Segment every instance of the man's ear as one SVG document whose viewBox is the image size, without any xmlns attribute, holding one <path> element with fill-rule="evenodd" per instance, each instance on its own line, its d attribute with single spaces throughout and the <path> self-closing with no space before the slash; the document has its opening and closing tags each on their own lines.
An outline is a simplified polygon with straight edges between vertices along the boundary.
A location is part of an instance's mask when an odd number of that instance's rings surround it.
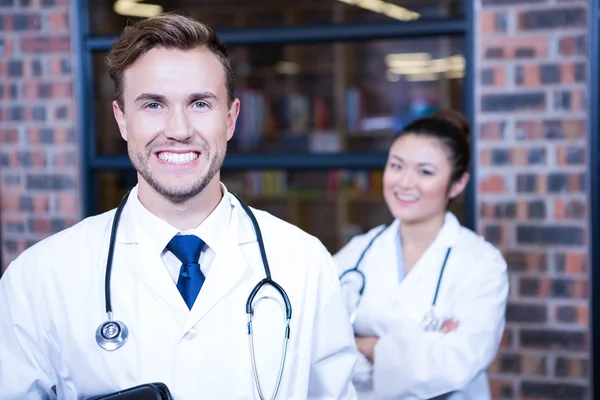
<svg viewBox="0 0 600 400">
<path fill-rule="evenodd" d="M 114 116 L 119 128 L 122 137 L 126 142 L 127 140 L 127 130 L 126 121 L 123 110 L 121 110 L 121 108 L 116 100 L 115 99 L 112 103 L 113 112 Z"/>
<path fill-rule="evenodd" d="M 234 99 L 230 108 L 229 108 L 227 120 L 227 141 L 229 141 L 233 136 L 235 130 L 237 118 L 238 118 L 240 107 L 240 103 L 239 99 Z"/>
</svg>

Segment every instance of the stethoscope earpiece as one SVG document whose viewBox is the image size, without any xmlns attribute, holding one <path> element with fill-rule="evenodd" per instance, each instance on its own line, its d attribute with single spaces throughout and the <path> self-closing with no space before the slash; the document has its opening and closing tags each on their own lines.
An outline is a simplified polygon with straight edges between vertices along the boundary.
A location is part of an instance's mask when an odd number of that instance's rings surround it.
<svg viewBox="0 0 600 400">
<path fill-rule="evenodd" d="M 120 321 L 107 320 L 99 326 L 96 332 L 96 343 L 102 348 L 108 351 L 113 351 L 118 349 L 124 345 L 128 338 L 128 329 L 126 325 Z"/>
</svg>

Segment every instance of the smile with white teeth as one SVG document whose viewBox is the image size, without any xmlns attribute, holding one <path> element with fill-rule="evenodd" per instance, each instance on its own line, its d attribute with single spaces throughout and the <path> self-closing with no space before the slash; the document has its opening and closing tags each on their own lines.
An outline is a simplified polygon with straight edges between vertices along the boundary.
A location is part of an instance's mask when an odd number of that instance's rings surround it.
<svg viewBox="0 0 600 400">
<path fill-rule="evenodd" d="M 395 194 L 395 197 L 401 201 L 417 201 L 417 197 L 413 196 L 409 196 L 403 195 Z"/>
<path fill-rule="evenodd" d="M 198 158 L 199 154 L 194 152 L 182 153 L 159 152 L 158 158 L 163 161 L 174 164 L 182 164 L 192 162 Z"/>
</svg>

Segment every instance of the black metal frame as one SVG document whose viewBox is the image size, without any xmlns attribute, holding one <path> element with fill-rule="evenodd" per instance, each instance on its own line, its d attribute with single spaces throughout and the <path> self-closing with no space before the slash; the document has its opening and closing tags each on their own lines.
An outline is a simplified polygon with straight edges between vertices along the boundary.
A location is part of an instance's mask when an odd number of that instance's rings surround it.
<svg viewBox="0 0 600 400">
<path fill-rule="evenodd" d="M 229 46 L 268 44 L 290 44 L 345 41 L 442 36 L 461 36 L 465 38 L 464 50 L 466 62 L 466 73 L 464 81 L 465 111 L 472 122 L 475 115 L 473 107 L 474 73 L 474 40 L 473 1 L 465 0 L 465 18 L 432 19 L 407 22 L 395 21 L 387 23 L 343 24 L 320 26 L 302 26 L 260 29 L 247 29 L 235 31 L 226 30 L 218 32 L 221 40 Z M 77 41 L 79 60 L 79 76 L 77 84 L 77 96 L 81 99 L 78 116 L 82 134 L 80 138 L 82 159 L 82 200 L 84 216 L 89 216 L 95 210 L 94 203 L 97 197 L 94 172 L 101 170 L 131 170 L 131 165 L 127 156 L 100 156 L 96 155 L 94 128 L 92 74 L 92 64 L 91 59 L 94 52 L 107 51 L 116 36 L 90 36 L 89 11 L 88 0 L 75 1 L 77 20 L 73 32 L 80 32 Z M 352 169 L 362 169 L 379 168 L 385 164 L 387 153 L 341 153 L 324 155 L 314 154 L 228 154 L 222 169 L 333 169 L 337 168 Z M 472 178 L 466 190 L 466 225 L 472 229 L 476 228 L 475 193 L 475 169 L 473 164 L 470 169 Z M 475 140 L 475 135 L 471 134 L 472 144 Z"/>
<path fill-rule="evenodd" d="M 600 149 L 600 74 L 598 70 L 600 66 L 600 0 L 589 0 L 589 36 L 588 47 L 589 61 L 588 65 L 589 93 L 589 162 L 588 172 L 590 180 L 589 188 L 590 238 L 589 242 L 590 282 L 591 303 L 590 307 L 591 351 L 591 371 L 590 376 L 591 398 L 600 398 L 600 374 L 600 272 L 598 268 L 600 261 L 600 205 L 600 157 L 598 153 Z"/>
</svg>

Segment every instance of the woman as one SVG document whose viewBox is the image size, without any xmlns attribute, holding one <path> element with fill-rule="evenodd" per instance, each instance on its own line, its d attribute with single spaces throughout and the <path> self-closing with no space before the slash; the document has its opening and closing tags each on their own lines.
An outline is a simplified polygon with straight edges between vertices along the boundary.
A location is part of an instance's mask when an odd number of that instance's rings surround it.
<svg viewBox="0 0 600 400">
<path fill-rule="evenodd" d="M 505 260 L 498 250 L 475 233 L 462 226 L 448 208 L 450 202 L 462 193 L 469 180 L 468 167 L 470 156 L 468 140 L 468 124 L 459 113 L 444 111 L 433 116 L 415 121 L 401 131 L 391 146 L 383 178 L 384 198 L 395 220 L 390 225 L 377 227 L 352 239 L 334 258 L 340 269 L 340 277 L 349 310 L 356 313 L 352 317 L 357 346 L 360 353 L 354 376 L 354 382 L 361 399 L 418 399 L 485 400 L 491 398 L 486 371 L 495 356 L 505 325 L 505 311 L 509 285 Z M 360 277 L 356 272 L 343 273 L 355 267 L 365 276 L 363 296 L 359 297 Z"/>
</svg>

